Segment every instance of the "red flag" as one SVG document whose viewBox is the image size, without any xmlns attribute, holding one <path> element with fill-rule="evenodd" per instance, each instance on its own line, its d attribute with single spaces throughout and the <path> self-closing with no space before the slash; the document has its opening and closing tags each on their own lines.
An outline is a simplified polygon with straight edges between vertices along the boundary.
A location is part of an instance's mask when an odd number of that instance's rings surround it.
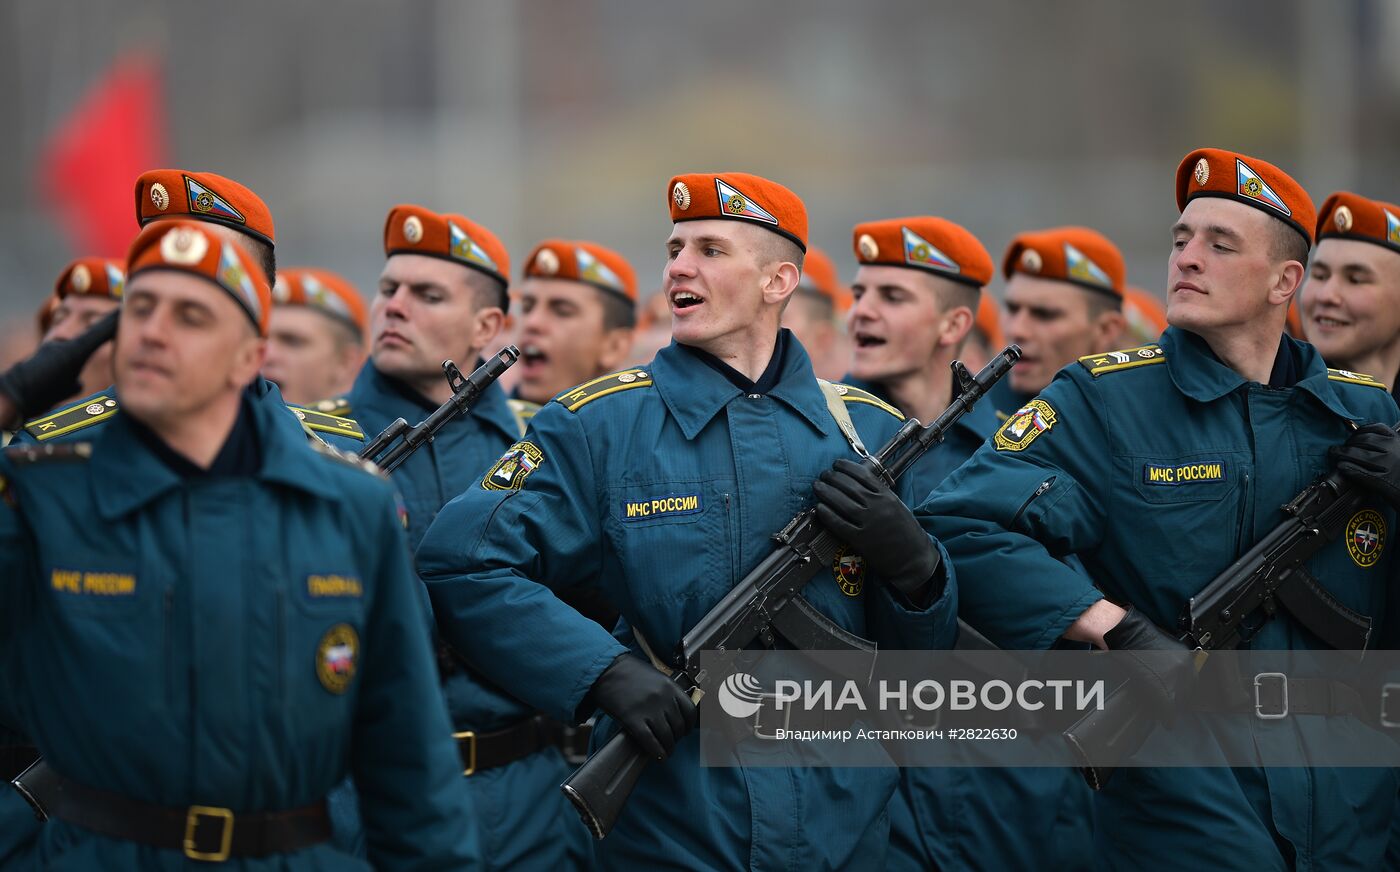
<svg viewBox="0 0 1400 872">
<path fill-rule="evenodd" d="M 122 258 L 138 229 L 133 208 L 133 192 L 137 177 L 143 172 L 163 165 L 165 124 L 158 66 L 154 59 L 141 53 L 119 58 L 46 141 L 40 160 L 41 198 L 56 208 L 78 254 Z"/>
</svg>

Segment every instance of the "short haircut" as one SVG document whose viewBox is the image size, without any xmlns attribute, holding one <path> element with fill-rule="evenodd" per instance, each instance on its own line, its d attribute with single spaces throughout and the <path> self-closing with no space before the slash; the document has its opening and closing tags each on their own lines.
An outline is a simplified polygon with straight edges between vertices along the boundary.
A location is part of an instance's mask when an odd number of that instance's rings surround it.
<svg viewBox="0 0 1400 872">
<path fill-rule="evenodd" d="M 1271 242 L 1272 254 L 1276 262 L 1297 261 L 1307 267 L 1309 260 L 1309 252 L 1310 246 L 1299 232 L 1282 221 L 1271 217 L 1270 224 L 1274 235 Z"/>
<path fill-rule="evenodd" d="M 593 288 L 599 298 L 603 309 L 603 326 L 606 331 L 610 331 L 618 329 L 630 329 L 636 327 L 636 305 L 630 300 L 619 294 L 597 288 Z"/>
<path fill-rule="evenodd" d="M 495 307 L 504 312 L 508 310 L 509 299 L 507 286 L 499 280 L 480 271 L 469 267 L 463 267 L 466 274 L 465 284 L 473 292 L 475 308 L 482 309 Z"/>
<path fill-rule="evenodd" d="M 786 262 L 792 262 L 801 271 L 804 261 L 804 253 L 798 245 L 789 239 L 769 231 L 765 231 L 766 237 L 761 245 L 760 254 L 765 259 L 763 263 Z"/>
<path fill-rule="evenodd" d="M 963 282 L 944 278 L 928 284 L 934 292 L 938 304 L 944 312 L 959 307 L 965 307 L 971 310 L 975 318 L 979 306 L 981 289 Z M 939 278 L 923 270 L 919 272 L 931 279 Z"/>
<path fill-rule="evenodd" d="M 1121 312 L 1123 298 L 1116 293 L 1093 290 L 1086 288 L 1081 288 L 1080 293 L 1084 295 L 1087 305 L 1087 313 L 1090 320 L 1094 321 L 1104 314 L 1110 312 Z"/>
<path fill-rule="evenodd" d="M 245 249 L 254 256 L 265 273 L 270 286 L 276 282 L 276 263 L 274 246 L 247 234 L 241 234 L 241 238 L 246 240 Z"/>
</svg>

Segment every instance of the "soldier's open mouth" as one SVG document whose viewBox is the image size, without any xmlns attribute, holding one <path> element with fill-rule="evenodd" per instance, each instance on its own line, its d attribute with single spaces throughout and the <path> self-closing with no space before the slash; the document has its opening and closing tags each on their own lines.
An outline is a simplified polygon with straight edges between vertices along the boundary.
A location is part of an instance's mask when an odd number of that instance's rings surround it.
<svg viewBox="0 0 1400 872">
<path fill-rule="evenodd" d="M 521 356 L 521 362 L 527 366 L 545 363 L 548 359 L 548 355 L 536 346 L 532 345 L 527 345 L 522 349 Z"/>
<path fill-rule="evenodd" d="M 674 308 L 678 310 L 685 309 L 704 304 L 703 299 L 693 294 L 686 292 L 679 292 L 672 296 L 671 301 Z"/>
<path fill-rule="evenodd" d="M 856 334 L 855 338 L 855 342 L 858 347 L 865 348 L 880 346 L 886 344 L 887 340 L 881 337 L 862 334 Z"/>
</svg>

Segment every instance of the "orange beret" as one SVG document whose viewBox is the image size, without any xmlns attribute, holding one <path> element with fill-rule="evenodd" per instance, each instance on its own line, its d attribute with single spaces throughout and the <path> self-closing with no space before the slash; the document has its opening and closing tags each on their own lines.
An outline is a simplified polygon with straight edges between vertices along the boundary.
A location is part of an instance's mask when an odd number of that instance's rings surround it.
<svg viewBox="0 0 1400 872">
<path fill-rule="evenodd" d="M 899 266 L 926 270 L 953 280 L 978 287 L 984 286 L 991 279 L 994 269 L 992 261 L 984 246 L 966 229 L 948 220 L 930 216 L 918 216 L 867 222 L 856 225 L 853 230 L 853 248 L 860 264 Z"/>
<path fill-rule="evenodd" d="M 261 198 L 249 189 L 232 180 L 212 173 L 183 171 L 178 169 L 158 169 L 145 172 L 138 178 L 135 194 L 138 222 L 141 226 L 158 219 L 185 217 L 227 225 L 275 247 L 275 233 L 270 211 Z"/>
<path fill-rule="evenodd" d="M 582 282 L 619 296 L 635 306 L 638 294 L 635 272 L 629 262 L 619 253 L 592 242 L 551 239 L 539 243 L 527 258 L 524 271 L 526 277 L 552 278 Z"/>
<path fill-rule="evenodd" d="M 280 270 L 272 289 L 273 305 L 301 305 L 310 306 L 345 322 L 361 336 L 368 329 L 368 314 L 364 300 L 355 287 L 345 278 L 327 270 L 305 267 L 295 267 Z"/>
<path fill-rule="evenodd" d="M 44 336 L 52 325 L 53 317 L 60 302 L 58 295 L 49 295 L 41 305 L 36 314 L 36 320 L 40 339 Z"/>
<path fill-rule="evenodd" d="M 1311 247 L 1316 219 L 1315 206 L 1306 191 L 1288 175 L 1273 165 L 1258 159 L 1222 149 L 1203 148 L 1190 152 L 1179 165 L 1176 176 L 1176 196 L 1179 209 L 1184 210 L 1189 201 L 1198 196 L 1216 196 L 1234 200 L 1256 208 L 1284 222 L 1299 232 Z"/>
<path fill-rule="evenodd" d="M 127 276 L 132 281 L 141 273 L 159 270 L 184 272 L 204 278 L 222 288 L 240 305 L 262 336 L 266 336 L 272 300 L 271 291 L 264 271 L 240 246 L 204 230 L 194 221 L 157 222 L 143 229 L 132 244 L 127 261 Z"/>
<path fill-rule="evenodd" d="M 985 337 L 988 345 L 994 352 L 999 351 L 1005 346 L 1004 336 L 1000 324 L 1000 311 L 998 303 L 991 294 L 984 290 L 980 294 L 978 307 L 975 317 L 974 327 Z"/>
<path fill-rule="evenodd" d="M 125 284 L 124 264 L 116 260 L 94 257 L 84 257 L 71 262 L 60 275 L 56 282 L 54 294 L 58 300 L 71 294 L 102 296 L 120 300 Z"/>
<path fill-rule="evenodd" d="M 504 287 L 509 284 L 509 258 L 506 248 L 491 231 L 459 214 L 439 213 L 413 204 L 400 204 L 391 209 L 386 219 L 384 234 L 384 248 L 386 256 L 401 253 L 419 254 L 448 260 L 479 271 L 499 281 L 503 287 L 503 308 L 505 304 Z"/>
<path fill-rule="evenodd" d="M 804 203 L 795 193 L 778 183 L 747 173 L 697 173 L 674 176 L 667 187 L 672 223 L 694 220 L 722 218 L 752 222 L 793 241 L 804 253 L 807 248 L 808 219 Z"/>
<path fill-rule="evenodd" d="M 1330 195 L 1323 203 L 1316 227 L 1316 238 L 1347 238 L 1375 243 L 1400 253 L 1400 205 L 1374 200 L 1349 192 L 1337 192 Z"/>
<path fill-rule="evenodd" d="M 853 301 L 851 292 L 840 283 L 835 263 L 824 251 L 815 246 L 810 246 L 804 258 L 800 287 L 809 289 L 829 299 L 838 313 L 844 313 L 849 309 Z"/>
<path fill-rule="evenodd" d="M 1127 286 L 1124 290 L 1123 313 L 1134 338 L 1144 343 L 1155 341 L 1168 326 L 1164 304 L 1154 295 L 1137 287 Z"/>
<path fill-rule="evenodd" d="M 1100 233 L 1084 227 L 1060 227 L 1022 233 L 1013 238 L 1004 255 L 1002 267 L 1003 275 L 1009 279 L 1014 272 L 1077 284 L 1088 289 L 1120 297 L 1124 295 L 1125 267 L 1121 253 L 1115 245 Z"/>
</svg>

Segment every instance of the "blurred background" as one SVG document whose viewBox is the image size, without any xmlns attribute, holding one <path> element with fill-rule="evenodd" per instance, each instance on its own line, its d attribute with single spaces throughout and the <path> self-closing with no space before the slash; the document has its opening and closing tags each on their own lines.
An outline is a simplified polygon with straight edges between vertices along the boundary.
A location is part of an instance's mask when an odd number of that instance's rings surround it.
<svg viewBox="0 0 1400 872">
<path fill-rule="evenodd" d="M 771 176 L 803 195 L 811 215 L 811 241 L 833 253 L 845 281 L 854 273 L 849 227 L 863 219 L 922 213 L 946 216 L 976 232 L 996 259 L 1016 231 L 1058 224 L 1086 224 L 1105 232 L 1125 251 L 1130 282 L 1162 294 L 1177 161 L 1194 146 L 1215 145 L 1258 155 L 1291 171 L 1318 200 L 1340 187 L 1388 200 L 1400 199 L 1394 171 L 1400 102 L 1400 0 L 1185 0 L 1160 5 L 1084 0 L 947 2 L 810 0 L 800 2 L 588 0 L 513 3 L 494 0 L 241 0 L 237 3 L 191 3 L 186 0 L 10 0 L 0 8 L 0 116 L 7 120 L 0 147 L 0 361 L 25 353 L 34 339 L 34 313 L 69 258 L 90 254 L 121 255 L 136 231 L 132 191 L 139 171 L 161 165 L 211 171 L 242 181 L 267 200 L 276 221 L 278 261 L 340 270 L 368 294 L 382 265 L 381 222 L 398 201 L 463 213 L 498 232 L 512 252 L 514 276 L 533 243 L 547 236 L 597 239 L 632 258 L 646 294 L 658 287 L 667 226 L 666 181 L 676 171 L 743 170 Z"/>
</svg>

